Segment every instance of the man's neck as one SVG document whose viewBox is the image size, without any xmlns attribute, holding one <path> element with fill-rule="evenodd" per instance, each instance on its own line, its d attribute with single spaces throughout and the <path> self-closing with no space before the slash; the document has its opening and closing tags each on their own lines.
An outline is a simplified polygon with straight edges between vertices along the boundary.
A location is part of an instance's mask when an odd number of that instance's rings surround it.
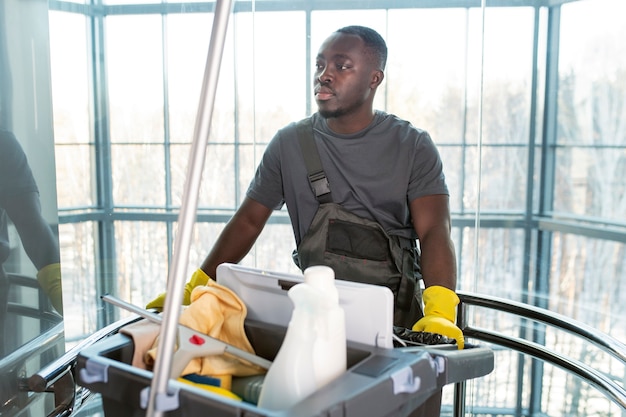
<svg viewBox="0 0 626 417">
<path fill-rule="evenodd" d="M 345 115 L 338 117 L 326 119 L 329 128 L 334 132 L 340 134 L 349 134 L 358 132 L 366 128 L 371 123 L 374 118 L 375 113 L 372 109 L 369 114 Z"/>
</svg>

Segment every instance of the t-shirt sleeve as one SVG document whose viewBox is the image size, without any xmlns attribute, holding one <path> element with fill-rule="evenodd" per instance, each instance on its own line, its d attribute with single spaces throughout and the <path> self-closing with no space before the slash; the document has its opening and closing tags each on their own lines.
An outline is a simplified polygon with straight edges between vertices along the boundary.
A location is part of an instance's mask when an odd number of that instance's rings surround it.
<svg viewBox="0 0 626 417">
<path fill-rule="evenodd" d="M 270 142 L 267 147 L 257 168 L 254 176 L 247 191 L 247 196 L 269 208 L 276 210 L 281 209 L 284 204 L 283 187 L 281 172 L 280 143 L 280 132 L 279 131 Z"/>
<path fill-rule="evenodd" d="M 408 189 L 408 197 L 410 202 L 417 198 L 429 195 L 444 194 L 448 195 L 449 193 L 443 170 L 443 164 L 439 153 L 429 134 L 425 131 L 421 131 L 416 142 L 414 160 L 411 176 Z"/>
</svg>

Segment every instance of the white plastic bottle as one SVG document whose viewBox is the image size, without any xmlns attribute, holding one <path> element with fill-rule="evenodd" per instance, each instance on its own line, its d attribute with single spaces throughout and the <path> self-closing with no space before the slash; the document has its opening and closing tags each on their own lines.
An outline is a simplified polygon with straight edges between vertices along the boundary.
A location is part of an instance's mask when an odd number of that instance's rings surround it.
<svg viewBox="0 0 626 417">
<path fill-rule="evenodd" d="M 290 289 L 288 294 L 295 306 L 284 340 L 272 364 L 265 377 L 259 398 L 258 406 L 274 410 L 286 409 L 316 390 L 316 383 L 312 360 L 315 335 L 313 331 L 316 311 L 319 300 L 317 290 L 307 285 L 299 284 Z"/>
<path fill-rule="evenodd" d="M 288 295 L 295 305 L 285 338 L 274 361 L 265 378 L 257 406 L 274 410 L 287 409 L 346 371 L 346 354 L 345 321 L 343 309 L 339 306 L 337 290 L 334 284 L 334 272 L 329 267 L 312 267 L 305 270 L 305 282 L 294 286 L 289 291 Z"/>
<path fill-rule="evenodd" d="M 314 266 L 306 269 L 304 273 L 305 283 L 319 290 L 322 295 L 319 312 L 315 324 L 315 330 L 316 338 L 313 351 L 313 366 L 318 387 L 325 385 L 345 372 L 347 367 L 345 314 L 343 309 L 339 304 L 338 290 L 335 285 L 335 278 L 334 271 L 328 266 Z"/>
</svg>

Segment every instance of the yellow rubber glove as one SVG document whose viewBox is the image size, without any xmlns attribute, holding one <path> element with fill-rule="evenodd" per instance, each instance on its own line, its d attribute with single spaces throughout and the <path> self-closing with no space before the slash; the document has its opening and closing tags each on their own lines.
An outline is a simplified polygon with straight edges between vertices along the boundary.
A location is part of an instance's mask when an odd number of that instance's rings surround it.
<svg viewBox="0 0 626 417">
<path fill-rule="evenodd" d="M 61 278 L 61 268 L 60 263 L 54 263 L 46 266 L 37 272 L 37 279 L 41 287 L 50 300 L 52 305 L 59 314 L 63 315 L 62 285 Z"/>
<path fill-rule="evenodd" d="M 190 279 L 186 284 L 184 288 L 183 300 L 182 305 L 188 305 L 191 303 L 190 296 L 193 289 L 198 286 L 206 285 L 210 278 L 202 269 L 197 269 L 192 275 Z M 162 311 L 164 305 L 166 293 L 160 293 L 155 299 L 151 301 L 146 305 L 146 309 L 156 309 Z"/>
<path fill-rule="evenodd" d="M 440 286 L 430 286 L 423 291 L 424 311 L 424 317 L 415 323 L 412 329 L 414 331 L 422 331 L 439 334 L 456 340 L 459 349 L 464 349 L 464 337 L 460 328 L 455 325 L 456 307 L 459 303 L 459 299 L 455 292 L 447 288 Z"/>
</svg>

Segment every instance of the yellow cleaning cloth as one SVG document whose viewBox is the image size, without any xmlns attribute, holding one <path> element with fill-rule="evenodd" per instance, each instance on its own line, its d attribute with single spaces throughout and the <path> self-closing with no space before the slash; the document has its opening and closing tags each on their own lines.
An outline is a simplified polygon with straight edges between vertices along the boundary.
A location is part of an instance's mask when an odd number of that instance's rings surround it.
<svg viewBox="0 0 626 417">
<path fill-rule="evenodd" d="M 244 330 L 244 321 L 248 310 L 245 305 L 234 292 L 210 279 L 205 286 L 198 286 L 191 292 L 191 304 L 182 311 L 179 322 L 183 325 L 248 352 L 254 354 L 254 350 L 247 337 Z M 211 355 L 191 360 L 181 375 L 196 374 L 220 377 L 221 376 L 249 376 L 265 373 L 264 369 L 227 354 Z M 157 339 L 151 349 L 147 352 L 145 360 L 148 366 L 153 366 L 156 356 Z"/>
<path fill-rule="evenodd" d="M 160 330 L 160 325 L 144 319 L 134 322 L 120 329 L 120 333 L 126 334 L 132 338 L 134 347 L 132 365 L 141 369 L 146 369 L 146 365 L 144 359 L 146 353 L 154 344 Z"/>
</svg>

